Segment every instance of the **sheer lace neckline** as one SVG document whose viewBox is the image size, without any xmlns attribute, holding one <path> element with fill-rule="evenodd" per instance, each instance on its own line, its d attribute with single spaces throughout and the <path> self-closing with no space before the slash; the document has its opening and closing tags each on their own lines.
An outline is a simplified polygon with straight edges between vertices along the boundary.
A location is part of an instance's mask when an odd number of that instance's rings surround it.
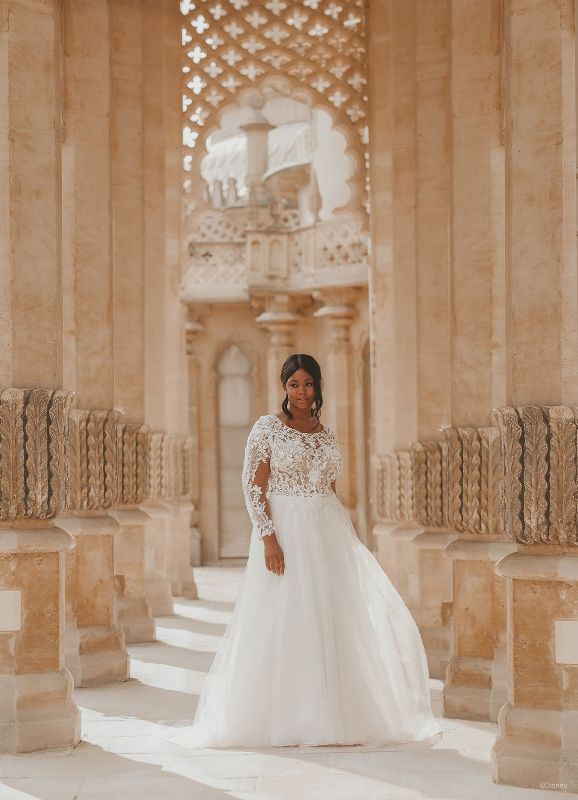
<svg viewBox="0 0 578 800">
<path fill-rule="evenodd" d="M 294 432 L 303 436 L 318 436 L 324 433 L 328 430 L 326 426 L 323 427 L 321 431 L 313 432 L 303 432 L 293 428 L 284 423 L 276 414 L 269 415 L 283 428 Z"/>
</svg>

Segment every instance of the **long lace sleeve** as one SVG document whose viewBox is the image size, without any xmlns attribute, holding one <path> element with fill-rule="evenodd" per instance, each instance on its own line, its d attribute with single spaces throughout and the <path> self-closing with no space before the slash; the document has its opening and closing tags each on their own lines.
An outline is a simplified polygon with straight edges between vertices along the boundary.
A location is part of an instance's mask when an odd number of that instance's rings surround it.
<svg viewBox="0 0 578 800">
<path fill-rule="evenodd" d="M 271 450 L 270 437 L 271 436 L 266 417 L 261 417 L 254 425 L 249 435 L 246 446 L 242 476 L 242 485 L 248 513 L 253 524 L 258 530 L 261 537 L 274 533 L 273 523 L 270 516 L 266 494 L 270 470 L 269 466 Z"/>
</svg>

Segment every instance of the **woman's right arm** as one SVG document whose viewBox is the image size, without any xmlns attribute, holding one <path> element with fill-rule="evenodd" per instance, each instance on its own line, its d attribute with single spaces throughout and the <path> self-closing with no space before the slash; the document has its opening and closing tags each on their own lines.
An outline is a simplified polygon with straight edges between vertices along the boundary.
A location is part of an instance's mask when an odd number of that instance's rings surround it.
<svg viewBox="0 0 578 800">
<path fill-rule="evenodd" d="M 284 564 L 283 553 L 276 536 L 266 495 L 270 471 L 270 457 L 271 453 L 270 436 L 266 418 L 262 417 L 254 425 L 249 435 L 246 448 L 242 477 L 242 483 L 247 510 L 253 525 L 258 531 L 264 542 L 264 552 L 267 569 L 281 575 L 284 571 Z"/>
</svg>

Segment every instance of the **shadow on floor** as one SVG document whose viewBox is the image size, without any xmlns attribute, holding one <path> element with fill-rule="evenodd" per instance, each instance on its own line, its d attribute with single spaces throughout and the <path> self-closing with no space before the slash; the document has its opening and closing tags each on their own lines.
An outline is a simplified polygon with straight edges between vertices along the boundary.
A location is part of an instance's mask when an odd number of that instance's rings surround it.
<svg viewBox="0 0 578 800">
<path fill-rule="evenodd" d="M 123 755 L 110 752 L 100 746 L 82 741 L 76 749 L 68 753 L 47 753 L 30 756 L 13 756 L 0 759 L 0 798 L 19 800 L 96 800 L 128 800 L 169 798 L 173 800 L 222 800 L 231 796 L 230 788 L 217 788 L 211 784 L 210 777 L 206 783 L 172 771 L 162 764 L 150 763 L 154 756 L 147 762 L 142 755 Z M 251 782 L 246 782 L 246 789 L 251 789 Z"/>
</svg>

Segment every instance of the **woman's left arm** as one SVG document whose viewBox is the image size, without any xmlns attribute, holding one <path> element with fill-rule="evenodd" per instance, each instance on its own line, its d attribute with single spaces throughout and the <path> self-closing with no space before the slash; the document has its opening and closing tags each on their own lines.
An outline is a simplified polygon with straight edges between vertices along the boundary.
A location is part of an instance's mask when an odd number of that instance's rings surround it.
<svg viewBox="0 0 578 800">
<path fill-rule="evenodd" d="M 333 480 L 330 485 L 334 493 L 336 494 L 336 482 L 337 481 Z"/>
</svg>

